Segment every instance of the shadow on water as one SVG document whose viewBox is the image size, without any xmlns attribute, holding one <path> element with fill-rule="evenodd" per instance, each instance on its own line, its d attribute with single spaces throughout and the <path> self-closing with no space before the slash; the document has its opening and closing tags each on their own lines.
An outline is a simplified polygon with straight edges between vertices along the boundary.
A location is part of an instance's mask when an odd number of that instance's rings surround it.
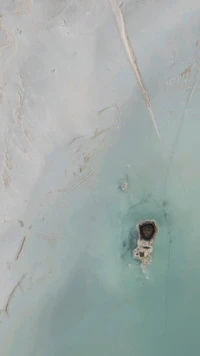
<svg viewBox="0 0 200 356">
<path fill-rule="evenodd" d="M 122 249 L 121 258 L 124 259 L 125 259 L 127 256 L 131 258 L 133 255 L 133 250 L 136 248 L 137 244 L 137 232 L 135 228 L 132 228 L 129 233 L 128 238 L 123 241 L 122 244 Z"/>
</svg>

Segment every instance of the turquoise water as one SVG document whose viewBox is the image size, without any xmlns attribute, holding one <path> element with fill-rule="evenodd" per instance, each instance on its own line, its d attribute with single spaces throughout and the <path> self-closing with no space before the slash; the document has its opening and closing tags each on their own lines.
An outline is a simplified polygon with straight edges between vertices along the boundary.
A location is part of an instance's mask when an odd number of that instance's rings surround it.
<svg viewBox="0 0 200 356">
<path fill-rule="evenodd" d="M 160 143 L 154 133 L 146 137 L 144 146 L 143 129 L 133 136 L 135 123 L 131 116 L 124 125 L 119 136 L 112 134 L 107 138 L 113 140 L 113 146 L 106 153 L 96 176 L 90 178 L 71 193 L 63 193 L 62 197 L 68 202 L 65 210 L 57 200 L 45 212 L 45 225 L 51 229 L 51 218 L 57 231 L 66 237 L 51 248 L 52 262 L 56 267 L 56 273 L 43 292 L 32 289 L 23 296 L 20 295 L 21 305 L 19 329 L 15 330 L 13 342 L 10 346 L 9 355 L 96 355 L 163 355 L 176 354 L 187 355 L 193 346 L 198 344 L 198 305 L 199 301 L 198 274 L 199 263 L 198 256 L 198 219 L 189 200 L 187 205 L 177 202 L 180 186 L 177 176 L 172 174 L 169 180 L 171 194 L 165 193 L 163 202 L 163 190 L 167 164 L 159 148 Z M 154 219 L 159 223 L 160 231 L 156 241 L 152 265 L 148 267 L 148 273 L 144 275 L 137 261 L 132 259 L 130 237 L 135 244 L 136 222 L 146 218 Z M 55 171 L 50 172 L 51 164 L 62 160 L 62 156 L 66 154 L 66 145 L 56 151 L 48 160 L 47 168 L 43 173 L 43 179 L 56 175 Z M 129 181 L 129 190 L 123 193 L 119 188 L 119 182 L 124 179 Z M 146 113 L 141 111 L 140 120 L 144 120 L 143 127 L 150 132 Z M 38 217 L 34 223 L 38 229 L 42 223 Z M 17 295 L 13 301 L 13 308 L 19 304 Z M 35 189 L 36 196 L 42 180 Z M 174 200 L 171 197 L 174 190 L 176 194 Z M 28 249 L 34 248 L 30 242 Z"/>
</svg>

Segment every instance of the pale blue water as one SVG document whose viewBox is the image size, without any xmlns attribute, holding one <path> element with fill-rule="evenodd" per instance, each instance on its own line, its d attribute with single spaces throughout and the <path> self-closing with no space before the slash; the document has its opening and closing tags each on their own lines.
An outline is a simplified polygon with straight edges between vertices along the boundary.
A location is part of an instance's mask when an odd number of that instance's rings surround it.
<svg viewBox="0 0 200 356">
<path fill-rule="evenodd" d="M 86 183 L 72 193 L 67 194 L 68 205 L 66 211 L 56 203 L 46 211 L 47 225 L 51 224 L 51 218 L 59 233 L 65 234 L 65 238 L 57 248 L 57 256 L 54 262 L 57 266 L 57 274 L 38 309 L 34 305 L 34 291 L 25 295 L 22 300 L 29 305 L 26 320 L 17 331 L 9 355 L 93 355 L 167 355 L 187 355 L 193 347 L 199 343 L 198 333 L 199 317 L 198 307 L 199 301 L 198 272 L 199 268 L 198 251 L 199 242 L 198 231 L 198 219 L 194 220 L 195 212 L 189 201 L 187 205 L 180 206 L 176 196 L 174 200 L 166 194 L 163 207 L 163 186 L 166 164 L 159 148 L 160 144 L 154 134 L 147 136 L 144 144 L 142 131 L 134 134 L 134 121 L 130 117 L 124 125 L 119 138 L 115 140 L 115 144 L 108 152 L 98 175 L 93 183 Z M 160 229 L 153 256 L 153 262 L 149 269 L 149 280 L 142 272 L 137 261 L 133 260 L 127 247 L 130 236 L 136 232 L 135 226 L 138 221 L 145 218 L 152 218 L 158 222 Z M 119 181 L 128 175 L 130 190 L 124 194 L 118 187 Z M 64 146 L 55 152 L 49 162 L 58 162 L 66 152 L 66 147 Z M 174 173 L 171 183 L 171 192 L 175 189 L 179 193 L 178 181 Z M 144 120 L 143 127 L 149 129 L 149 121 L 145 119 L 146 114 L 141 111 L 140 120 Z M 43 175 L 43 179 L 56 174 L 48 169 Z M 39 226 L 40 222 L 36 219 L 35 224 Z M 189 241 L 197 244 L 192 246 Z M 39 183 L 35 193 L 39 188 Z"/>
</svg>

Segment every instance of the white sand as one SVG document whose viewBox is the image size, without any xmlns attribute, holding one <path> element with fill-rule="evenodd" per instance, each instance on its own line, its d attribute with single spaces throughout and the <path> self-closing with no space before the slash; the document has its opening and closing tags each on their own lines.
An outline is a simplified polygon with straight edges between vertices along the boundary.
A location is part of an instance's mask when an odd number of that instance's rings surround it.
<svg viewBox="0 0 200 356">
<path fill-rule="evenodd" d="M 168 331 L 167 310 L 168 306 L 167 291 L 170 276 L 184 293 L 183 278 L 189 269 L 200 268 L 197 251 L 194 258 L 186 236 L 191 236 L 193 242 L 199 246 L 199 237 L 197 233 L 190 234 L 191 227 L 197 223 L 199 203 L 199 86 L 199 1 L 143 1 L 124 1 L 120 8 L 118 1 L 98 0 L 71 1 L 57 0 L 6 0 L 1 2 L 0 63 L 0 106 L 1 110 L 0 151 L 1 192 L 0 209 L 1 232 L 0 237 L 0 306 L 2 327 L 0 333 L 2 356 L 105 355 L 132 355 L 135 347 L 137 356 L 146 356 L 147 346 L 140 347 L 140 335 L 136 331 L 143 326 L 149 308 L 157 313 L 159 321 L 155 322 L 153 313 L 149 315 L 149 324 L 162 335 Z M 137 292 L 145 283 L 137 265 L 125 259 L 125 268 L 120 258 L 122 242 L 139 219 L 154 218 L 159 221 L 164 239 L 160 241 L 150 282 L 149 303 L 145 310 L 137 297 Z M 183 270 L 174 262 L 177 274 L 169 271 L 169 239 L 178 238 L 171 257 L 184 259 Z M 137 65 L 126 48 L 126 38 L 116 17 L 116 8 L 121 11 Z M 126 192 L 119 191 L 119 181 L 128 178 L 130 189 Z M 171 231 L 164 217 L 163 199 L 168 201 L 167 212 L 170 217 Z M 178 319 L 186 308 L 181 303 Z M 94 334 L 95 314 L 99 324 Z M 152 344 L 149 349 L 155 354 L 156 344 Z M 86 327 L 94 343 L 87 339 Z M 133 206 L 141 202 L 141 208 L 134 210 Z M 146 288 L 139 295 L 145 300 Z M 185 240 L 180 226 L 184 222 Z M 55 309 L 60 307 L 57 323 Z M 195 279 L 190 287 L 195 290 Z M 177 297 L 176 291 L 169 302 Z M 172 351 L 165 349 L 167 356 Z"/>
</svg>

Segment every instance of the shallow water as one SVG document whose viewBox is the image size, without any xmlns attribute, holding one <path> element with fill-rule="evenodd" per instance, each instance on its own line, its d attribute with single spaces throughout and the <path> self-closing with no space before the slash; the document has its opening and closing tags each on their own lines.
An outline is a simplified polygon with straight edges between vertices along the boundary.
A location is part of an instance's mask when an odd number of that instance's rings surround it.
<svg viewBox="0 0 200 356">
<path fill-rule="evenodd" d="M 199 75 L 199 6 L 197 1 L 175 3 L 162 1 L 124 2 L 123 13 L 131 43 L 137 55 L 139 67 L 149 94 L 155 118 L 161 138 L 157 136 L 144 98 L 126 54 L 110 3 L 106 1 L 94 2 L 60 1 L 56 3 L 49 1 L 19 2 L 14 10 L 12 2 L 4 4 L 3 29 L 6 40 L 6 26 L 14 37 L 7 47 L 3 46 L 2 65 L 5 81 L 1 105 L 4 119 L 1 137 L 3 178 L 10 176 L 10 185 L 6 187 L 4 178 L 1 188 L 2 196 L 1 271 L 1 324 L 0 328 L 1 356 L 36 355 L 104 356 L 185 355 L 198 352 L 199 299 L 200 293 L 198 280 L 200 267 L 199 256 L 199 172 L 198 161 L 200 123 L 198 119 Z M 136 244 L 136 223 L 144 219 L 155 219 L 160 227 L 156 240 L 152 263 L 144 274 L 139 263 L 132 258 L 132 250 Z M 129 184 L 126 192 L 119 188 L 124 181 Z"/>
</svg>

